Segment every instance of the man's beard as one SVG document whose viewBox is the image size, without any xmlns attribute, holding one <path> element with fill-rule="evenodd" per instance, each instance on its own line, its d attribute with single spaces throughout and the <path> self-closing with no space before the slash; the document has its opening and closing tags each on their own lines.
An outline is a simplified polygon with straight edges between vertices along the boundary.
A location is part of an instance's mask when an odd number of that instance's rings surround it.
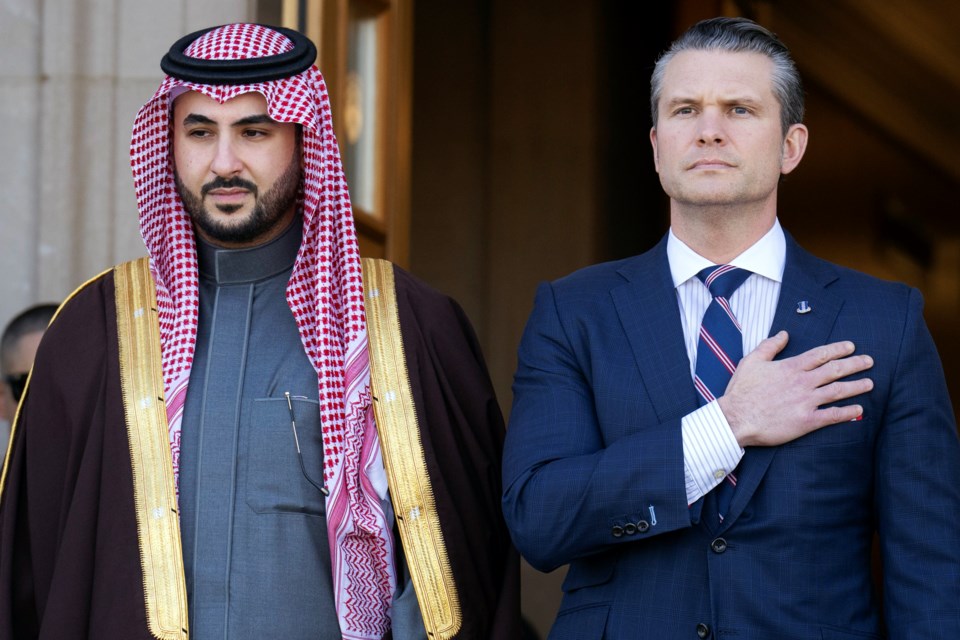
<svg viewBox="0 0 960 640">
<path fill-rule="evenodd" d="M 261 199 L 257 184 L 238 177 L 226 179 L 219 176 L 210 182 L 203 185 L 199 196 L 191 191 L 184 185 L 175 170 L 174 175 L 176 188 L 185 209 L 195 225 L 211 240 L 231 244 L 249 244 L 268 234 L 295 204 L 299 195 L 302 178 L 300 159 L 296 156 Z M 247 190 L 254 198 L 253 208 L 247 216 L 238 221 L 220 221 L 210 214 L 204 206 L 203 199 L 210 190 L 218 188 L 241 188 Z M 219 205 L 216 209 L 227 214 L 237 211 L 243 205 Z"/>
</svg>

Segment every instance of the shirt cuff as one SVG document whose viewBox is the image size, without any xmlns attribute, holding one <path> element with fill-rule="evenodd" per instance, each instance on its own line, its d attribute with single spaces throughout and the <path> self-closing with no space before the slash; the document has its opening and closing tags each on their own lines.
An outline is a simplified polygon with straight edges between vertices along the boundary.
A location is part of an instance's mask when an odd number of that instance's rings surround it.
<svg viewBox="0 0 960 640">
<path fill-rule="evenodd" d="M 721 482 L 728 474 L 734 470 L 744 454 L 744 449 L 740 447 L 716 400 L 682 418 L 681 424 L 686 490 L 688 505 L 697 501 Z"/>
</svg>

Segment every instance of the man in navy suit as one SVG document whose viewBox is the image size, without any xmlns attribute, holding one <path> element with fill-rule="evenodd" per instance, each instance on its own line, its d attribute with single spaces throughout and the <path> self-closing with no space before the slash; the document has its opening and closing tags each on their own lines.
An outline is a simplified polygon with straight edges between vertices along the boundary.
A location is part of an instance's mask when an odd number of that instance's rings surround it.
<svg viewBox="0 0 960 640">
<path fill-rule="evenodd" d="M 745 19 L 718 18 L 695 25 L 660 58 L 653 73 L 651 140 L 660 181 L 670 198 L 671 230 L 653 250 L 634 258 L 587 268 L 555 282 L 541 285 L 520 348 L 504 461 L 504 511 L 515 542 L 532 566 L 547 571 L 569 563 L 561 608 L 550 637 L 556 639 L 712 638 L 763 639 L 957 638 L 960 633 L 960 445 L 938 355 L 924 322 L 920 292 L 825 262 L 805 252 L 780 228 L 776 208 L 778 184 L 801 161 L 807 142 L 801 82 L 788 50 L 771 32 Z M 720 321 L 739 332 L 733 350 L 711 343 L 710 305 L 720 305 Z M 720 295 L 707 286 L 714 265 L 745 275 L 738 288 Z M 731 372 L 716 389 L 699 368 L 728 353 Z M 870 553 L 876 536 L 882 561 L 882 594 L 875 589 Z"/>
</svg>

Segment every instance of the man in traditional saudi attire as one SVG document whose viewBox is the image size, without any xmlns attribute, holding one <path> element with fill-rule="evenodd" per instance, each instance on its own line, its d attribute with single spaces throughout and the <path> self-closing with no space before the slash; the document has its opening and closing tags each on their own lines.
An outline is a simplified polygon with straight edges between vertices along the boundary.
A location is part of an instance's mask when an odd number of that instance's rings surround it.
<svg viewBox="0 0 960 640">
<path fill-rule="evenodd" d="M 310 40 L 290 30 L 238 23 L 192 34 L 175 43 L 161 65 L 168 76 L 135 120 L 130 152 L 143 234 L 150 258 L 118 266 L 85 284 L 64 304 L 41 345 L 0 483 L 0 638 L 230 638 L 513 638 L 518 632 L 518 563 L 499 510 L 502 421 L 474 335 L 459 306 L 388 263 L 360 259 L 325 87 Z"/>
</svg>

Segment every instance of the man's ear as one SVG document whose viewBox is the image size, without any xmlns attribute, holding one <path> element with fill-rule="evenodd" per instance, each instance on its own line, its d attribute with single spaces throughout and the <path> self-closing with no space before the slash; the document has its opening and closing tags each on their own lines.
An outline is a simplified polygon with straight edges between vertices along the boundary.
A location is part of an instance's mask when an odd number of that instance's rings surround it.
<svg viewBox="0 0 960 640">
<path fill-rule="evenodd" d="M 653 158 L 656 172 L 659 173 L 658 147 L 657 144 L 657 134 L 656 127 L 652 127 L 650 131 L 650 141 L 652 146 Z"/>
<path fill-rule="evenodd" d="M 784 175 L 788 174 L 796 168 L 804 155 L 808 140 L 808 130 L 805 125 L 799 123 L 790 126 L 784 140 L 782 147 L 781 172 Z"/>
</svg>

